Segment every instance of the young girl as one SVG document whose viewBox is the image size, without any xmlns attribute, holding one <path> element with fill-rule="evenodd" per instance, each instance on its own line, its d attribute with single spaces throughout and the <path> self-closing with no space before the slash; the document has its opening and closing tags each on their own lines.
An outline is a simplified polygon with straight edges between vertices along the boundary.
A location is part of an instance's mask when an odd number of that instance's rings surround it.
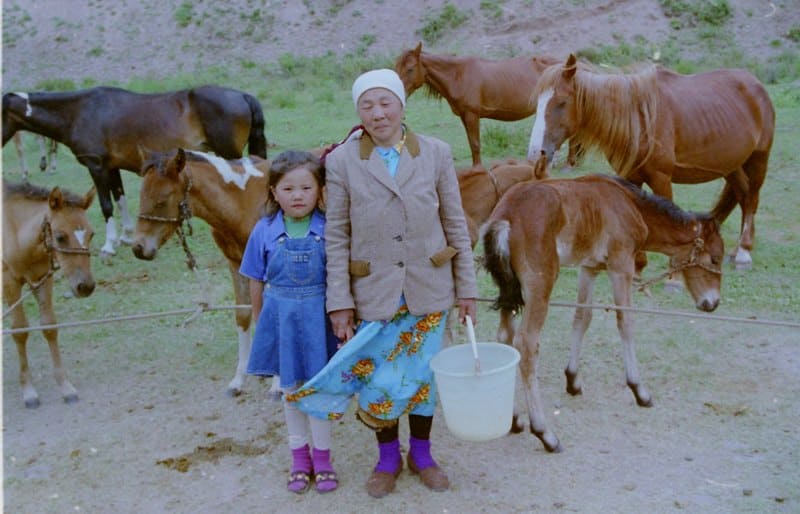
<svg viewBox="0 0 800 514">
<path fill-rule="evenodd" d="M 279 375 L 284 396 L 292 392 L 322 369 L 336 350 L 339 340 L 334 336 L 325 308 L 326 260 L 324 233 L 325 221 L 322 202 L 324 175 L 319 158 L 308 152 L 286 151 L 274 159 L 271 166 L 264 215 L 256 224 L 249 238 L 239 272 L 250 279 L 250 294 L 254 318 L 257 322 L 247 372 L 254 375 L 267 376 Z M 338 479 L 330 461 L 331 420 L 310 417 L 284 401 L 284 409 L 288 432 L 288 439 L 293 461 L 287 489 L 298 494 L 308 490 L 313 475 L 317 491 L 323 493 L 337 489 Z M 311 428 L 313 451 L 309 447 L 307 427 Z"/>
</svg>

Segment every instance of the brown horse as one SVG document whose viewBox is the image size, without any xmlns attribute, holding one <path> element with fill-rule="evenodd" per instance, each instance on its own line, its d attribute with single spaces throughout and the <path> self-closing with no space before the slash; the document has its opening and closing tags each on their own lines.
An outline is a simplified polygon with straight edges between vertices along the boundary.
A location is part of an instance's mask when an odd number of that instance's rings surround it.
<svg viewBox="0 0 800 514">
<path fill-rule="evenodd" d="M 93 187 L 82 198 L 59 188 L 48 190 L 27 183 L 10 184 L 3 180 L 3 231 L 2 238 L 3 268 L 3 300 L 12 308 L 3 315 L 13 314 L 11 329 L 29 327 L 21 301 L 23 287 L 28 284 L 36 298 L 42 325 L 56 324 L 52 301 L 54 273 L 59 269 L 68 281 L 72 293 L 77 297 L 88 297 L 96 286 L 91 272 L 89 247 L 93 234 L 86 212 L 96 195 Z M 39 407 L 39 396 L 33 384 L 27 356 L 28 332 L 12 333 L 20 360 L 20 381 L 25 405 L 29 408 Z M 65 402 L 70 403 L 78 400 L 77 391 L 67 378 L 60 357 L 57 329 L 47 329 L 42 331 L 49 346 L 55 377 Z"/>
<path fill-rule="evenodd" d="M 639 185 L 648 184 L 654 193 L 672 199 L 672 183 L 693 184 L 724 178 L 725 185 L 711 213 L 722 224 L 738 203 L 742 211 L 740 236 L 732 257 L 737 268 L 749 268 L 752 264 L 751 252 L 754 242 L 754 219 L 759 200 L 759 192 L 765 178 L 775 129 L 775 111 L 766 90 L 756 77 L 744 70 L 725 69 L 685 76 L 654 65 L 632 74 L 601 72 L 577 61 L 573 54 L 564 62 L 545 71 L 533 91 L 538 100 L 537 113 L 530 140 L 528 158 L 537 158 L 542 151 L 549 159 L 565 139 L 575 140 L 585 148 L 600 148 L 616 173 Z"/>
<path fill-rule="evenodd" d="M 248 281 L 238 273 L 242 256 L 252 228 L 259 219 L 260 206 L 265 202 L 270 161 L 253 157 L 235 161 L 228 161 L 212 155 L 178 149 L 164 153 L 152 152 L 142 166 L 143 179 L 140 192 L 140 212 L 135 231 L 132 251 L 137 258 L 151 260 L 155 258 L 158 250 L 191 216 L 197 216 L 209 224 L 214 240 L 228 261 L 237 305 L 250 304 Z M 250 331 L 251 309 L 237 309 L 235 313 L 239 342 L 238 364 L 235 375 L 228 387 L 228 394 L 235 396 L 241 393 L 251 345 Z M 273 379 L 273 387 L 279 382 Z"/>
<path fill-rule="evenodd" d="M 536 102 L 531 100 L 527 92 L 533 90 L 543 70 L 559 61 L 553 57 L 517 57 L 508 59 L 492 60 L 475 57 L 461 57 L 437 55 L 422 52 L 422 42 L 413 49 L 405 50 L 396 60 L 395 69 L 403 81 L 407 97 L 423 85 L 429 95 L 438 99 L 444 98 L 450 106 L 453 113 L 460 118 L 465 128 L 472 155 L 473 166 L 482 167 L 480 144 L 480 117 L 506 121 L 518 121 L 535 113 Z M 575 164 L 581 150 L 570 148 L 570 165 Z"/>
<path fill-rule="evenodd" d="M 513 159 L 508 159 L 494 164 L 487 170 L 482 167 L 471 167 L 457 170 L 457 174 L 462 204 L 467 223 L 472 246 L 474 247 L 478 240 L 481 226 L 486 221 L 499 200 L 511 186 L 526 180 L 541 180 L 548 177 L 544 166 L 535 166 L 527 162 L 523 162 Z"/>
<path fill-rule="evenodd" d="M 240 158 L 246 144 L 250 154 L 266 158 L 267 145 L 264 135 L 264 120 L 261 105 L 253 96 L 238 90 L 213 86 L 205 86 L 167 93 L 140 94 L 117 88 L 103 87 L 67 92 L 45 93 L 8 93 L 3 95 L 2 130 L 3 146 L 20 129 L 46 136 L 69 147 L 79 162 L 88 168 L 97 190 L 106 225 L 106 240 L 101 250 L 101 257 L 113 255 L 118 242 L 129 243 L 133 225 L 126 202 L 119 169 L 140 172 L 142 164 L 141 152 L 146 150 L 161 151 L 182 147 L 214 152 L 226 159 Z M 113 217 L 112 195 L 120 210 L 123 233 L 120 240 Z"/>
<path fill-rule="evenodd" d="M 562 451 L 558 438 L 547 426 L 537 378 L 537 365 L 541 333 L 546 317 L 550 295 L 562 265 L 580 265 L 577 303 L 591 304 L 595 278 L 603 269 L 609 274 L 615 305 L 630 307 L 636 253 L 643 251 L 653 251 L 669 255 L 671 272 L 681 275 L 698 309 L 709 312 L 716 308 L 720 300 L 721 266 L 724 250 L 718 222 L 711 215 L 687 213 L 665 198 L 650 194 L 620 177 L 593 175 L 579 178 L 522 183 L 509 190 L 492 213 L 483 235 L 484 263 L 500 290 L 496 306 L 501 309 L 501 325 L 498 330 L 498 340 L 512 343 L 521 355 L 520 370 L 526 392 L 530 429 L 542 442 L 548 451 Z M 634 348 L 631 313 L 621 310 L 617 314 L 617 323 L 622 342 L 627 383 L 640 406 L 651 406 L 651 395 L 641 383 Z M 571 355 L 566 369 L 567 391 L 574 395 L 582 393 L 578 376 L 578 362 L 582 340 L 591 320 L 591 308 L 578 307 L 573 320 Z M 521 322 L 515 334 L 512 320 L 513 312 L 521 310 Z M 512 432 L 523 431 L 519 418 L 515 413 Z"/>
</svg>

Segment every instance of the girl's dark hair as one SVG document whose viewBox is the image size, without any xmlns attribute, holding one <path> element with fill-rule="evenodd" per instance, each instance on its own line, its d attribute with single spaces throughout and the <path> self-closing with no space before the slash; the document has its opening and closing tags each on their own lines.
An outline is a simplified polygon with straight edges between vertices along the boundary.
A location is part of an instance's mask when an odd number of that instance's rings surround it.
<svg viewBox="0 0 800 514">
<path fill-rule="evenodd" d="M 324 169 L 319 157 L 308 151 L 286 150 L 273 159 L 270 165 L 269 177 L 267 187 L 267 198 L 261 210 L 261 216 L 272 217 L 279 211 L 280 206 L 274 196 L 272 190 L 287 173 L 293 170 L 301 167 L 307 169 L 315 179 L 320 189 L 319 197 L 319 202 L 317 208 L 324 211 L 323 196 L 322 189 L 325 184 L 325 176 Z"/>
</svg>

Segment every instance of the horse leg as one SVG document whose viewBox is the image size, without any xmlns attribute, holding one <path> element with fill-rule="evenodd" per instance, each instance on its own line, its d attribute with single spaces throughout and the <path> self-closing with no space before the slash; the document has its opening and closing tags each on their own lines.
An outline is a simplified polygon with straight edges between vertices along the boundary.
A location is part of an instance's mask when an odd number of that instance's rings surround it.
<svg viewBox="0 0 800 514">
<path fill-rule="evenodd" d="M 250 309 L 235 309 L 235 318 L 237 326 L 238 342 L 238 359 L 235 375 L 228 385 L 227 390 L 227 394 L 232 397 L 239 396 L 242 391 L 252 343 L 250 329 L 252 313 Z M 229 269 L 231 274 L 236 301 L 237 305 L 249 305 L 250 301 L 247 281 L 238 273 L 239 265 L 233 261 L 229 261 Z"/>
<path fill-rule="evenodd" d="M 477 113 L 467 112 L 461 115 L 462 122 L 465 128 L 472 156 L 473 167 L 483 167 L 481 161 L 480 136 L 480 119 Z"/>
<path fill-rule="evenodd" d="M 121 222 L 122 234 L 119 239 L 119 243 L 127 245 L 132 245 L 133 241 L 133 235 L 135 228 L 135 224 L 130 215 L 119 168 L 109 170 L 110 189 L 116 204 L 120 212 L 120 218 Z"/>
<path fill-rule="evenodd" d="M 46 171 L 48 162 L 47 161 L 47 153 L 45 143 L 45 137 L 41 135 L 37 135 L 37 140 L 39 148 L 40 157 L 39 166 L 40 172 Z"/>
<path fill-rule="evenodd" d="M 755 152 L 743 166 L 747 182 L 747 187 L 740 202 L 742 213 L 740 236 L 733 260 L 736 270 L 752 269 L 752 259 L 751 252 L 754 246 L 755 229 L 754 218 L 758 207 L 760 190 L 763 184 L 767 172 L 768 152 Z"/>
<path fill-rule="evenodd" d="M 19 379 L 22 391 L 24 404 L 28 408 L 36 408 L 40 405 L 39 396 L 32 382 L 32 376 L 30 371 L 27 353 L 27 343 L 29 332 L 21 332 L 12 334 L 14 340 L 17 348 L 19 360 Z M 7 275 L 4 275 L 3 294 L 6 305 L 13 305 L 20 299 L 22 292 L 22 283 L 14 279 L 7 280 Z M 12 329 L 29 327 L 22 303 L 13 308 L 11 327 Z"/>
<path fill-rule="evenodd" d="M 21 177 L 23 181 L 28 181 L 28 171 L 27 164 L 25 160 L 23 145 L 22 136 L 21 132 L 16 132 L 13 136 L 14 145 L 16 150 L 21 171 Z"/>
<path fill-rule="evenodd" d="M 519 367 L 526 395 L 530 430 L 543 444 L 547 451 L 557 453 L 563 450 L 558 437 L 547 426 L 538 378 L 538 362 L 541 333 L 547 315 L 549 298 L 558 273 L 558 265 L 553 270 L 539 269 L 533 271 L 526 277 L 520 277 L 525 303 L 522 311 L 520 324 L 513 338 L 513 345 L 521 355 Z M 512 430 L 520 428 L 516 414 L 513 419 Z"/>
<path fill-rule="evenodd" d="M 108 176 L 106 170 L 100 163 L 100 159 L 89 158 L 81 161 L 88 169 L 97 190 L 98 200 L 105 220 L 106 234 L 106 238 L 100 252 L 101 260 L 106 261 L 112 256 L 116 254 L 116 248 L 118 239 L 115 221 L 113 217 L 113 205 L 111 199 L 110 186 Z"/>
<path fill-rule="evenodd" d="M 652 396 L 641 383 L 635 351 L 633 336 L 633 321 L 631 313 L 621 310 L 616 311 L 617 324 L 623 347 L 623 354 L 627 384 L 635 396 L 637 404 L 642 407 L 652 407 Z M 631 293 L 632 277 L 629 273 L 608 271 L 612 286 L 615 305 L 628 308 L 631 304 Z"/>
<path fill-rule="evenodd" d="M 77 389 L 70 383 L 66 376 L 66 372 L 63 366 L 58 345 L 58 333 L 57 329 L 46 329 L 42 331 L 44 336 L 48 343 L 54 370 L 54 375 L 63 399 L 67 403 L 74 403 L 78 401 Z M 42 286 L 37 289 L 35 294 L 40 313 L 40 322 L 43 326 L 57 323 L 52 304 L 53 282 L 53 278 L 49 277 Z"/>
<path fill-rule="evenodd" d="M 57 163 L 57 156 L 58 142 L 54 139 L 49 139 L 48 152 L 49 168 L 46 174 L 55 174 Z"/>
<path fill-rule="evenodd" d="M 572 395 L 582 395 L 582 386 L 578 377 L 579 362 L 583 338 L 591 322 L 593 313 L 591 308 L 577 307 L 573 318 L 571 338 L 571 351 L 568 364 L 565 370 L 566 382 L 566 391 Z M 597 271 L 581 267 L 579 272 L 577 304 L 591 304 L 593 296 L 593 292 Z"/>
</svg>

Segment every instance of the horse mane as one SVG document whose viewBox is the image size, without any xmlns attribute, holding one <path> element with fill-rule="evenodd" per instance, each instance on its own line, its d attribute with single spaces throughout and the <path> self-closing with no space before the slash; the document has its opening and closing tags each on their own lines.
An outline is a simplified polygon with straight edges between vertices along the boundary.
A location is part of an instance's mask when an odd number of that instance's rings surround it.
<svg viewBox="0 0 800 514">
<path fill-rule="evenodd" d="M 679 206 L 669 199 L 649 192 L 629 181 L 619 176 L 599 175 L 592 175 L 598 177 L 602 177 L 608 180 L 612 180 L 628 192 L 629 196 L 639 205 L 647 206 L 677 222 L 681 223 L 685 226 L 696 221 L 708 221 L 712 219 L 712 215 L 705 213 L 699 213 L 683 210 Z"/>
<path fill-rule="evenodd" d="M 41 186 L 38 186 L 26 181 L 18 183 L 12 183 L 3 179 L 3 198 L 17 196 L 32 200 L 43 201 L 47 201 L 52 190 Z M 63 198 L 66 205 L 73 207 L 83 207 L 85 199 L 81 196 L 68 190 L 61 188 Z"/>
<path fill-rule="evenodd" d="M 585 148 L 596 147 L 601 149 L 616 172 L 626 178 L 648 160 L 654 149 L 655 131 L 659 102 L 659 93 L 657 81 L 657 66 L 651 65 L 632 73 L 617 71 L 608 72 L 584 62 L 580 62 L 574 77 L 576 109 L 578 116 L 578 130 L 574 138 L 575 142 L 582 144 Z M 552 66 L 545 70 L 536 87 L 537 94 L 555 85 L 560 79 L 564 66 Z M 590 131 L 585 127 L 592 123 Z"/>
</svg>

